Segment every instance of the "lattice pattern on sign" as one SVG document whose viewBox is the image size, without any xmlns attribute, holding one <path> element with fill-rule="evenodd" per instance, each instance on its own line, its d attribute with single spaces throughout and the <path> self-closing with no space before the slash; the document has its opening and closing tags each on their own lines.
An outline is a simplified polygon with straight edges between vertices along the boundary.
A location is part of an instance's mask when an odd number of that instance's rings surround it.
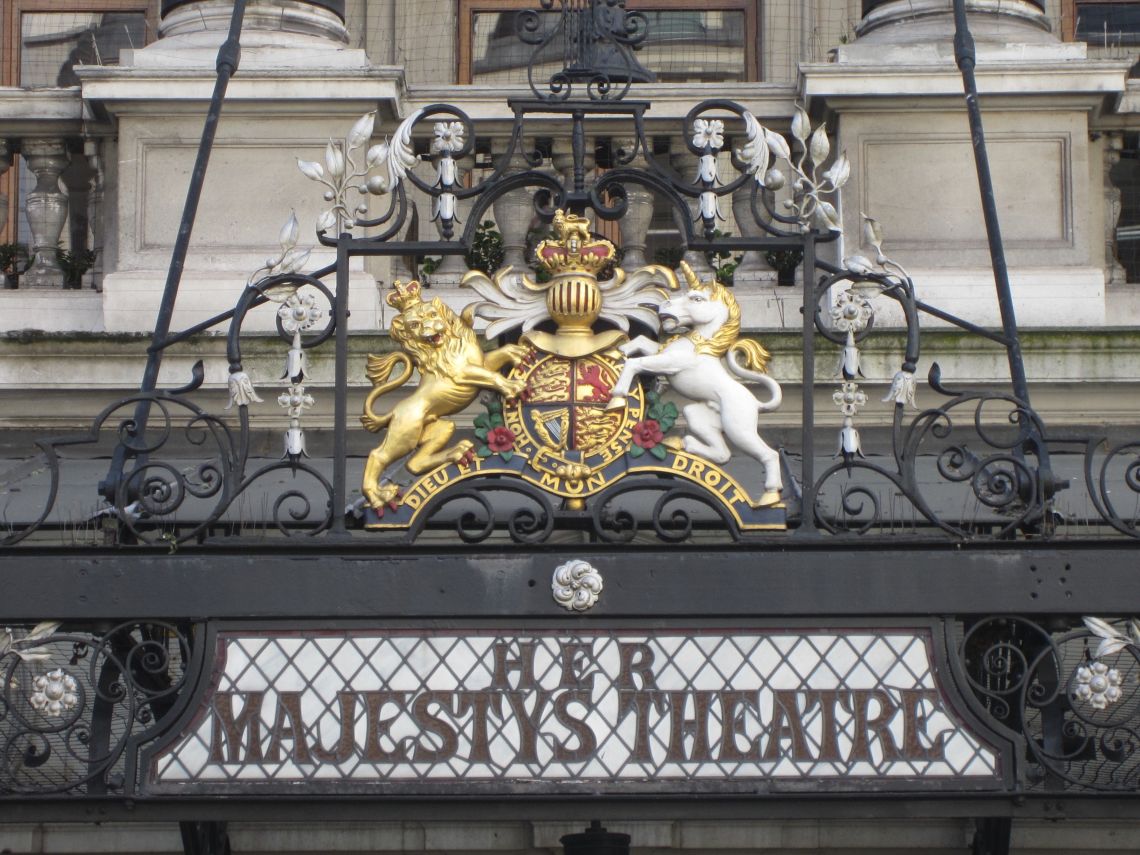
<svg viewBox="0 0 1140 855">
<path fill-rule="evenodd" d="M 950 779 L 993 784 L 998 776 L 996 754 L 966 730 L 944 702 L 931 668 L 928 632 L 912 630 L 873 632 L 723 632 L 704 629 L 655 635 L 611 630 L 562 634 L 461 632 L 221 636 L 225 662 L 215 695 L 179 741 L 153 761 L 152 775 L 159 787 L 196 783 L 419 782 L 427 789 L 451 782 L 730 782 L 784 779 L 886 778 L 906 786 Z"/>
</svg>

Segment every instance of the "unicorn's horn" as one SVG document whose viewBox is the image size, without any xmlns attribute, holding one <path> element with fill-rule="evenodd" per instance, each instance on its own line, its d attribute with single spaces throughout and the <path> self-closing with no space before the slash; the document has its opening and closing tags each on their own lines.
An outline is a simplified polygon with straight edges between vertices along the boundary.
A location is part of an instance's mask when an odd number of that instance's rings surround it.
<svg viewBox="0 0 1140 855">
<path fill-rule="evenodd" d="M 683 274 L 691 289 L 692 288 L 700 288 L 701 284 L 699 277 L 683 259 L 680 263 L 680 267 Z"/>
</svg>

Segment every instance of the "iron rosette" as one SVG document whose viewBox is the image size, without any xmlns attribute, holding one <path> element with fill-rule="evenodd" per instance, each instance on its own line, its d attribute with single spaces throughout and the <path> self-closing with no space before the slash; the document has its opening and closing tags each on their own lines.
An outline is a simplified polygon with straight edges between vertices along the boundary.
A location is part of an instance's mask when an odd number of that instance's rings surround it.
<svg viewBox="0 0 1140 855">
<path fill-rule="evenodd" d="M 133 792 L 131 746 L 155 738 L 175 719 L 201 667 L 193 628 L 155 621 L 131 621 L 101 633 L 79 630 L 59 632 L 60 623 L 46 622 L 27 630 L 4 630 L 0 639 L 0 793 L 23 795 L 101 795 Z"/>
<path fill-rule="evenodd" d="M 1110 792 L 1135 792 L 1140 783 L 1140 656 L 1135 627 L 1121 632 L 1115 623 L 1086 616 L 1083 626 L 1074 627 L 1068 619 L 1036 622 L 1022 616 L 991 616 L 979 620 L 967 627 L 957 650 L 969 686 L 993 723 L 1023 736 L 1027 760 L 1022 783 L 1029 790 L 1058 789 Z"/>
</svg>

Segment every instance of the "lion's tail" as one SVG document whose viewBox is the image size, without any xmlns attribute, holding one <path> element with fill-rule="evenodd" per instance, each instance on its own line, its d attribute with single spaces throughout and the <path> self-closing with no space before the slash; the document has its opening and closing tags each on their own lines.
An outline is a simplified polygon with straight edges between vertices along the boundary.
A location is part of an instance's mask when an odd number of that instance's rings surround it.
<svg viewBox="0 0 1140 855">
<path fill-rule="evenodd" d="M 405 353 L 397 351 L 384 356 L 368 355 L 366 370 L 366 375 L 373 384 L 373 388 L 368 395 L 364 403 L 361 422 L 368 431 L 375 433 L 387 426 L 392 417 L 391 412 L 379 415 L 374 412 L 372 408 L 376 400 L 388 392 L 404 384 L 410 379 L 413 369 L 412 361 Z M 398 363 L 402 363 L 402 368 L 394 378 L 390 376 Z"/>
<path fill-rule="evenodd" d="M 768 412 L 777 409 L 782 402 L 782 390 L 778 383 L 764 372 L 771 354 L 757 342 L 750 339 L 739 339 L 731 345 L 726 355 L 731 371 L 741 379 L 762 384 L 768 391 L 770 396 L 768 400 L 758 402 L 759 412 Z"/>
</svg>

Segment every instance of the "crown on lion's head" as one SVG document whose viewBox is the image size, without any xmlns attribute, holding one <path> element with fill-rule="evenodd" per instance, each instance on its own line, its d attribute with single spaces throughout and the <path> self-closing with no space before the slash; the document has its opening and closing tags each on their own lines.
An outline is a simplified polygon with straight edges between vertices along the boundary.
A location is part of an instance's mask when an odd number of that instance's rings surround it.
<svg viewBox="0 0 1140 855">
<path fill-rule="evenodd" d="M 401 313 L 414 304 L 422 302 L 421 285 L 416 279 L 405 283 L 398 279 L 393 282 L 391 291 L 386 295 L 386 302 Z"/>
<path fill-rule="evenodd" d="M 616 258 L 615 246 L 607 240 L 591 237 L 588 219 L 559 209 L 556 213 L 552 224 L 555 240 L 544 240 L 536 248 L 536 261 L 553 276 L 570 273 L 586 274 L 594 277 Z"/>
</svg>

